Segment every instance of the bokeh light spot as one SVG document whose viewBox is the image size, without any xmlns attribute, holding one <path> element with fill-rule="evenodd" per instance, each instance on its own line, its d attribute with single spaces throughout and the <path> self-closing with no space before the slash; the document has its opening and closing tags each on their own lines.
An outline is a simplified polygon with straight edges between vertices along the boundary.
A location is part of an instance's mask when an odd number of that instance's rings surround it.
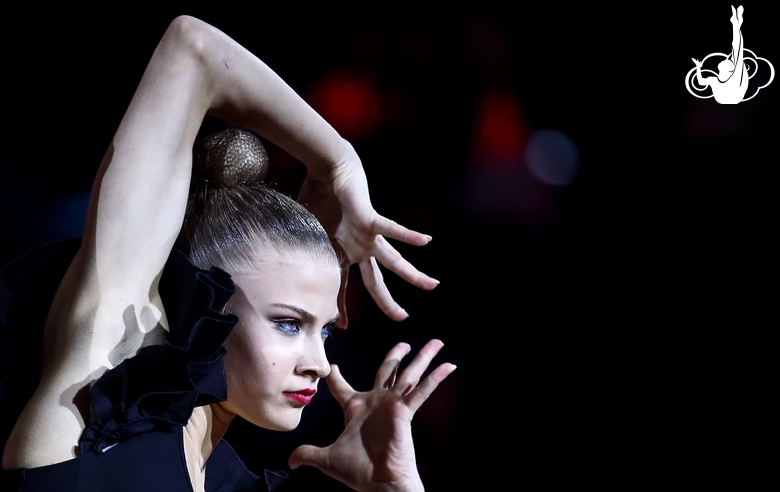
<svg viewBox="0 0 780 492">
<path fill-rule="evenodd" d="M 383 121 L 383 99 L 380 90 L 368 75 L 353 71 L 344 71 L 331 73 L 313 84 L 308 94 L 307 99 L 311 106 L 345 138 L 350 139 L 355 139 L 367 136 L 377 130 Z"/>
<path fill-rule="evenodd" d="M 480 161 L 484 163 L 492 163 L 492 167 L 513 167 L 519 160 L 528 136 L 528 126 L 520 103 L 514 94 L 508 91 L 484 95 L 479 104 L 475 125 L 475 133 L 474 152 Z"/>
<path fill-rule="evenodd" d="M 564 133 L 550 129 L 541 129 L 533 132 L 528 141 L 526 149 L 526 160 L 529 171 L 538 179 L 545 183 L 558 186 L 568 186 L 574 181 L 580 165 L 579 152 L 574 142 Z"/>
</svg>

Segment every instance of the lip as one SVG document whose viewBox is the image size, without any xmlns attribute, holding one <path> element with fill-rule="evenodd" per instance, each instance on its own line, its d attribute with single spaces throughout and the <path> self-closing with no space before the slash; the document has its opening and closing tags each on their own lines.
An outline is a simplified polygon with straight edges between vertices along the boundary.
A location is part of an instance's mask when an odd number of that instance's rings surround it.
<svg viewBox="0 0 780 492">
<path fill-rule="evenodd" d="M 292 392 L 283 392 L 284 396 L 294 401 L 303 405 L 308 405 L 311 401 L 316 391 L 315 389 L 302 389 Z"/>
</svg>

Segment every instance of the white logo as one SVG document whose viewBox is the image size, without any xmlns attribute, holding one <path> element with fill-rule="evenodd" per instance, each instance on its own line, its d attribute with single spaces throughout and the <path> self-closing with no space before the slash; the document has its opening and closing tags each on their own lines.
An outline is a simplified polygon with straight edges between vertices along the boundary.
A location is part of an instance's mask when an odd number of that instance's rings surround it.
<svg viewBox="0 0 780 492">
<path fill-rule="evenodd" d="M 740 5 L 736 10 L 731 6 L 732 14 L 730 19 L 732 26 L 732 49 L 731 54 L 713 53 L 704 58 L 701 62 L 696 59 L 692 59 L 696 66 L 686 74 L 686 88 L 694 96 L 700 98 L 714 97 L 719 104 L 736 104 L 751 99 L 763 88 L 769 85 L 774 77 L 774 68 L 768 60 L 757 56 L 750 50 L 744 47 L 744 41 L 741 31 L 744 9 Z M 749 96 L 745 97 L 748 89 L 749 81 L 758 73 L 759 61 L 764 61 L 770 70 L 769 80 L 764 84 L 756 88 Z M 714 58 L 713 62 L 723 59 L 717 64 L 718 72 L 702 67 L 709 58 Z M 708 86 L 713 93 L 707 95 L 700 95 L 695 92 L 706 93 Z M 709 73 L 713 76 L 703 76 Z"/>
</svg>

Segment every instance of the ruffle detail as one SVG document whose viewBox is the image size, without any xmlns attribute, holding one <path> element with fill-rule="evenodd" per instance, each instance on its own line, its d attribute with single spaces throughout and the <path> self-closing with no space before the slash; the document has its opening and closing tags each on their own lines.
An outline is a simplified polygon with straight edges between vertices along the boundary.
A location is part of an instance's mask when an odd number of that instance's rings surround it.
<svg viewBox="0 0 780 492">
<path fill-rule="evenodd" d="M 126 360 L 107 372 L 90 388 L 89 395 L 95 418 L 85 430 L 79 443 L 82 454 L 90 452 L 103 453 L 115 445 L 136 435 L 154 430 L 186 425 L 195 407 L 227 400 L 227 387 L 224 369 L 224 348 L 222 344 L 238 321 L 237 316 L 221 312 L 236 289 L 228 273 L 214 267 L 208 271 L 195 267 L 183 253 L 173 250 L 160 279 L 159 291 L 169 325 L 169 332 L 165 344 L 144 347 L 133 357 Z"/>
</svg>

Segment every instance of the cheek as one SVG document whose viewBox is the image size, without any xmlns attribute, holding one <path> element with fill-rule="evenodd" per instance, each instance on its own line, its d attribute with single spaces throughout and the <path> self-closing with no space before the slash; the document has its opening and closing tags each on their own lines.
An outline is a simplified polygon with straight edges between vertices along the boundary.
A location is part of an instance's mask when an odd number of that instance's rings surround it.
<svg viewBox="0 0 780 492">
<path fill-rule="evenodd" d="M 233 331 L 226 341 L 225 371 L 231 400 L 242 399 L 242 395 L 255 392 L 266 384 L 264 380 L 268 373 L 268 369 L 263 353 L 257 340 L 253 339 L 240 323 Z"/>
<path fill-rule="evenodd" d="M 245 309 L 245 303 L 241 290 L 236 294 L 238 298 L 231 307 L 231 312 L 237 316 L 239 321 L 226 340 L 224 345 L 227 351 L 226 360 L 226 369 L 235 377 L 244 372 L 251 371 L 254 365 L 262 364 L 263 355 L 261 349 L 265 344 L 262 332 L 263 328 L 260 322 L 252 312 Z"/>
<path fill-rule="evenodd" d="M 285 382 L 285 378 L 293 374 L 295 367 L 295 358 L 289 347 L 289 342 L 280 339 L 266 327 L 250 327 L 239 324 L 224 343 L 227 351 L 225 362 L 225 368 L 231 397 L 242 397 L 255 398 L 263 394 L 276 393 Z"/>
</svg>

